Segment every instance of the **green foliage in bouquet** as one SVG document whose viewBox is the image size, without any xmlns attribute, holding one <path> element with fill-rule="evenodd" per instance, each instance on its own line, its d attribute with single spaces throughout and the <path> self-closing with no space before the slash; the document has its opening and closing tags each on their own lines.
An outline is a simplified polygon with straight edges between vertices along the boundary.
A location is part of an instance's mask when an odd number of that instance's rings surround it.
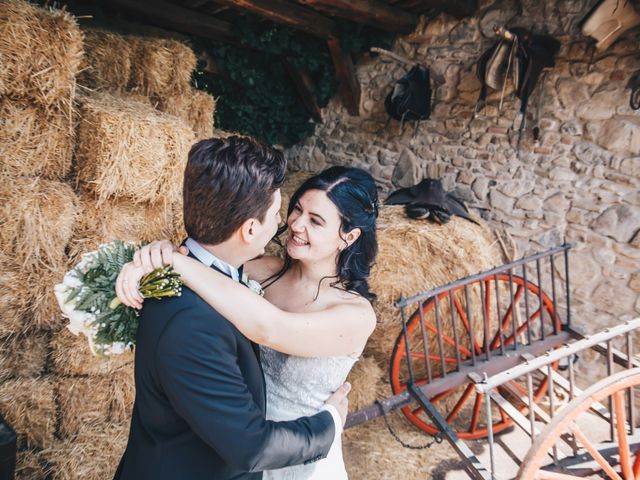
<svg viewBox="0 0 640 480">
<path fill-rule="evenodd" d="M 136 310 L 121 303 L 116 295 L 115 286 L 118 275 L 125 264 L 132 261 L 137 245 L 120 241 L 115 241 L 101 246 L 97 251 L 84 254 L 80 263 L 65 275 L 63 283 L 55 286 L 56 295 L 61 308 L 70 321 L 68 328 L 75 334 L 83 333 L 88 337 L 90 347 L 95 354 L 105 356 L 116 353 L 122 353 L 126 347 L 134 345 L 138 326 L 138 314 Z M 139 287 L 140 294 L 145 298 L 161 298 L 180 295 L 183 282 L 170 266 L 156 269 L 141 279 Z"/>
<path fill-rule="evenodd" d="M 316 99 L 320 107 L 325 107 L 336 91 L 337 83 L 326 41 L 280 26 L 272 26 L 248 15 L 241 25 L 237 25 L 241 46 L 235 46 L 199 39 L 192 39 L 196 53 L 206 52 L 214 59 L 219 70 L 218 75 L 212 76 L 203 71 L 204 64 L 200 62 L 193 76 L 194 86 L 218 97 L 215 115 L 215 126 L 220 129 L 252 135 L 270 144 L 280 144 L 288 146 L 299 142 L 313 133 L 315 126 L 310 115 L 300 100 L 284 67 L 283 60 L 308 72 L 313 80 Z M 345 21 L 338 21 L 342 48 L 351 53 L 363 52 L 373 46 L 388 48 L 394 36 L 375 29 Z"/>
<path fill-rule="evenodd" d="M 109 344 L 115 342 L 134 343 L 138 322 L 136 311 L 118 302 L 114 302 L 115 294 L 114 286 L 118 275 L 123 266 L 132 260 L 136 247 L 132 244 L 127 244 L 121 241 L 115 241 L 110 248 L 102 248 L 98 250 L 86 271 L 78 270 L 78 278 L 83 286 L 72 291 L 67 300 L 76 300 L 74 309 L 95 314 L 94 324 L 98 327 L 95 339 L 96 344 Z"/>
</svg>

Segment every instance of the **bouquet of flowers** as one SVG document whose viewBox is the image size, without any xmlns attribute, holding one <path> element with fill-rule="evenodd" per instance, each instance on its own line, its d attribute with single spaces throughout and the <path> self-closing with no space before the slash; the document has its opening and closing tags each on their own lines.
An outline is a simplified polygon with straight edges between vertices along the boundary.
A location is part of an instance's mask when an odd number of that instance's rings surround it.
<svg viewBox="0 0 640 480">
<path fill-rule="evenodd" d="M 130 242 L 115 241 L 101 246 L 97 250 L 83 255 L 81 261 L 65 275 L 63 282 L 54 287 L 57 300 L 63 313 L 69 320 L 68 329 L 76 335 L 83 334 L 87 337 L 90 349 L 94 355 L 106 357 L 121 353 L 135 345 L 135 337 L 138 326 L 138 314 L 136 310 L 121 303 L 115 292 L 115 282 L 120 271 L 125 263 L 132 261 L 137 245 Z M 183 282 L 170 266 L 154 270 L 140 280 L 139 291 L 144 298 L 160 298 L 180 295 Z"/>
</svg>

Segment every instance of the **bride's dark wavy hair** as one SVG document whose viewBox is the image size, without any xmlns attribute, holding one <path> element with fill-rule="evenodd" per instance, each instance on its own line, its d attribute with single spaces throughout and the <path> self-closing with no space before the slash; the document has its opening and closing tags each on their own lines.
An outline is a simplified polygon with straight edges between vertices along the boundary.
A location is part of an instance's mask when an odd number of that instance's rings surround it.
<svg viewBox="0 0 640 480">
<path fill-rule="evenodd" d="M 376 222 L 379 207 L 376 185 L 370 174 L 361 169 L 352 167 L 333 166 L 308 179 L 295 191 L 290 200 L 287 213 L 288 217 L 304 193 L 310 190 L 322 190 L 336 207 L 341 219 L 340 235 L 345 234 L 357 227 L 361 230 L 360 236 L 350 245 L 343 249 L 337 257 L 337 280 L 331 286 L 354 292 L 371 301 L 377 297 L 369 288 L 368 277 L 376 257 L 378 249 L 376 234 Z M 291 267 L 292 259 L 285 252 L 285 261 L 281 270 L 265 281 L 265 289 L 276 281 Z M 278 231 L 277 237 L 288 229 L 286 224 Z"/>
</svg>

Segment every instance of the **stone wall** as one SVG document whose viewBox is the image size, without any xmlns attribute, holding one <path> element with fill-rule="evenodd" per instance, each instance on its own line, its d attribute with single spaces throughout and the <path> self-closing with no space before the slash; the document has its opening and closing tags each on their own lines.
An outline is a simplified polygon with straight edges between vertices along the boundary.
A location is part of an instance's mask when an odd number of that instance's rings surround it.
<svg viewBox="0 0 640 480">
<path fill-rule="evenodd" d="M 414 184 L 425 176 L 442 178 L 445 188 L 454 189 L 495 229 L 505 229 L 515 238 L 520 256 L 561 244 L 564 239 L 573 244 L 571 281 L 574 318 L 591 332 L 640 314 L 640 112 L 629 108 L 630 91 L 625 85 L 633 72 L 640 69 L 640 28 L 628 32 L 604 53 L 594 53 L 591 40 L 580 35 L 579 23 L 596 1 L 592 0 L 548 0 L 496 1 L 484 0 L 476 16 L 460 21 L 443 15 L 422 21 L 415 32 L 394 42 L 393 51 L 431 68 L 432 77 L 441 81 L 434 92 L 434 109 L 429 120 L 421 122 L 416 131 L 412 122 L 406 124 L 403 133 L 395 119 L 386 126 L 387 116 L 383 109 L 384 96 L 409 68 L 381 57 L 359 59 L 356 72 L 362 89 L 361 116 L 351 118 L 336 99 L 324 110 L 324 123 L 317 126 L 314 136 L 285 152 L 294 169 L 319 170 L 333 164 L 360 166 L 373 175 L 385 193 L 394 188 Z M 540 125 L 539 141 L 534 141 L 531 127 L 525 132 L 519 157 L 515 150 L 519 101 L 508 94 L 502 112 L 498 112 L 499 94 L 492 94 L 482 114 L 472 119 L 480 85 L 475 76 L 474 62 L 494 40 L 492 29 L 494 24 L 543 28 L 562 42 L 556 65 L 539 83 L 529 103 L 528 125 Z"/>
</svg>

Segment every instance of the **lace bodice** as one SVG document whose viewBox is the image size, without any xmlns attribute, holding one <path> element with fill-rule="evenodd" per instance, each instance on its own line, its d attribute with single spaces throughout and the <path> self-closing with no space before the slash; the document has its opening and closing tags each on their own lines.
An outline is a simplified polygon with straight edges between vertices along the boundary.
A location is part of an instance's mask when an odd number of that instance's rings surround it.
<svg viewBox="0 0 640 480">
<path fill-rule="evenodd" d="M 357 359 L 349 356 L 313 358 L 290 356 L 261 346 L 261 360 L 266 382 L 267 404 L 266 416 L 268 420 L 291 420 L 317 413 L 322 407 L 327 398 L 345 381 L 348 374 Z M 280 480 L 289 479 L 301 480 L 311 477 L 315 468 L 315 464 L 304 466 L 297 466 L 264 473 L 264 479 L 276 479 Z"/>
<path fill-rule="evenodd" d="M 267 404 L 267 418 L 274 420 L 289 420 L 304 416 L 312 415 L 318 412 L 328 397 L 344 382 L 356 359 L 349 356 L 313 358 L 290 356 L 265 347 L 260 346 L 261 360 L 266 382 Z"/>
</svg>

